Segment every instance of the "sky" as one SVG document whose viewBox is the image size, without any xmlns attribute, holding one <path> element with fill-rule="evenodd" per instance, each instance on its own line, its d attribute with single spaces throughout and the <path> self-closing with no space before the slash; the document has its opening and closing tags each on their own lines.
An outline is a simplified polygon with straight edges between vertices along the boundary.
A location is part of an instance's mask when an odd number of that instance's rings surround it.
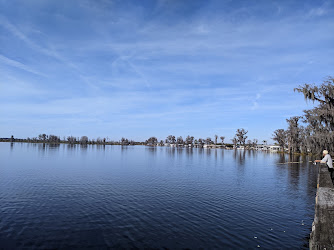
<svg viewBox="0 0 334 250">
<path fill-rule="evenodd" d="M 160 140 L 171 134 L 185 137 L 190 134 L 196 138 L 213 138 L 215 134 L 226 137 L 226 142 L 230 142 L 239 127 L 248 130 L 248 139 L 270 140 L 274 130 L 287 127 L 286 118 L 303 114 L 303 110 L 311 108 L 313 103 L 306 103 L 302 95 L 294 91 L 295 87 L 307 83 L 321 84 L 328 76 L 334 76 L 334 1 L 294 0 L 246 0 L 242 1 L 214 0 L 158 0 L 154 1 L 138 0 L 90 0 L 19 0 L 0 0 L 0 137 L 24 138 L 37 136 L 42 133 L 69 136 L 107 137 L 116 141 L 123 137 L 139 141 L 155 136 Z"/>
</svg>

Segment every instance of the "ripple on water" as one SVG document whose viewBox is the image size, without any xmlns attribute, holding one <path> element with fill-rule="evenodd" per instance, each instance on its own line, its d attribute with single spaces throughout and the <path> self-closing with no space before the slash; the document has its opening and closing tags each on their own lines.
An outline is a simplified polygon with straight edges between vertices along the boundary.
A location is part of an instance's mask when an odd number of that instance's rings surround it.
<svg viewBox="0 0 334 250">
<path fill-rule="evenodd" d="M 11 144 L 0 143 L 0 154 L 2 161 L 0 168 L 0 247 L 15 246 L 34 249 L 57 248 L 164 248 L 255 248 L 259 245 L 263 248 L 307 248 L 307 237 L 311 229 L 315 190 L 316 172 L 307 165 L 298 167 L 290 166 L 283 167 L 274 163 L 280 159 L 277 154 L 266 155 L 262 153 L 242 154 L 238 152 L 218 150 L 175 150 L 168 148 L 151 149 L 143 147 L 88 147 L 84 149 L 65 145 L 53 148 L 34 146 L 27 144 L 16 144 L 10 149 L 6 148 Z"/>
</svg>

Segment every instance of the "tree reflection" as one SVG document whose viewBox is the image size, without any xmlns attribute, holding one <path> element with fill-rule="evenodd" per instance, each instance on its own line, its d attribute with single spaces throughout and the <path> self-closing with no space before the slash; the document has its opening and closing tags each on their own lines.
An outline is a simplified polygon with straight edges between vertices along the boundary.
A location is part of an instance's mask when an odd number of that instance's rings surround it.
<svg viewBox="0 0 334 250">
<path fill-rule="evenodd" d="M 167 153 L 169 157 L 174 158 L 175 156 L 176 149 L 173 147 L 168 147 L 167 149 Z"/>
<path fill-rule="evenodd" d="M 154 155 L 156 155 L 157 151 L 157 147 L 146 147 L 146 150 L 150 153 Z"/>
<path fill-rule="evenodd" d="M 66 144 L 67 150 L 75 150 L 77 148 L 77 144 Z"/>
<path fill-rule="evenodd" d="M 292 190 L 291 191 L 287 193 L 291 195 L 293 199 L 301 198 L 293 196 L 297 192 L 290 192 L 293 190 L 298 191 L 304 189 L 307 191 L 307 196 L 314 196 L 316 191 L 317 177 L 317 167 L 313 165 L 311 161 L 311 157 L 303 155 L 285 154 L 279 154 L 277 158 L 276 164 L 276 174 L 280 181 L 279 184 L 282 185 L 286 184 L 288 186 L 288 190 Z M 309 200 L 306 196 L 305 200 Z M 311 200 L 312 205 L 313 200 Z"/>
<path fill-rule="evenodd" d="M 233 155 L 234 158 L 236 162 L 240 165 L 244 165 L 245 163 L 245 157 L 246 153 L 245 150 L 239 150 L 235 149 Z"/>
</svg>

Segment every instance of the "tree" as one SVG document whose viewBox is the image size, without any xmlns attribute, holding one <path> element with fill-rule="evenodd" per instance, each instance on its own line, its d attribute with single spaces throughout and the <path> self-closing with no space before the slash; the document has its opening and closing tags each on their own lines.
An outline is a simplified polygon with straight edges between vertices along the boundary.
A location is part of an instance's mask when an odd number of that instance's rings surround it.
<svg viewBox="0 0 334 250">
<path fill-rule="evenodd" d="M 247 146 L 249 150 L 252 146 L 252 142 L 249 138 L 249 140 L 247 140 Z"/>
<path fill-rule="evenodd" d="M 222 142 L 222 146 L 224 143 L 225 137 L 223 136 L 220 137 L 220 138 Z"/>
<path fill-rule="evenodd" d="M 50 134 L 48 137 L 48 142 L 53 143 L 59 143 L 60 141 L 60 137 L 59 137 L 55 135 Z"/>
<path fill-rule="evenodd" d="M 129 140 L 123 137 L 121 139 L 121 144 L 122 146 L 127 145 L 129 145 Z"/>
<path fill-rule="evenodd" d="M 303 117 L 299 116 L 295 116 L 285 120 L 288 122 L 287 137 L 289 152 L 289 153 L 293 153 L 295 152 L 299 153 L 300 151 L 300 147 L 301 139 L 300 135 L 301 129 L 299 126 L 299 120 Z"/>
<path fill-rule="evenodd" d="M 182 136 L 179 136 L 177 139 L 177 146 L 183 145 L 184 143 Z"/>
<path fill-rule="evenodd" d="M 215 145 L 217 145 L 217 143 L 218 135 L 215 135 Z"/>
<path fill-rule="evenodd" d="M 243 129 L 237 129 L 236 136 L 237 140 L 239 144 L 245 146 L 246 139 L 249 137 L 245 135 L 249 132 L 247 131 L 246 130 L 242 128 Z"/>
<path fill-rule="evenodd" d="M 48 140 L 48 136 L 44 133 L 45 134 L 40 134 L 39 133 L 38 140 L 43 141 L 47 141 Z"/>
<path fill-rule="evenodd" d="M 256 148 L 258 143 L 258 139 L 253 139 L 253 147 Z"/>
<path fill-rule="evenodd" d="M 169 135 L 168 137 L 167 135 L 166 142 L 171 144 L 175 144 L 176 141 L 175 136 L 171 135 Z"/>
<path fill-rule="evenodd" d="M 277 142 L 282 149 L 283 153 L 287 142 L 287 132 L 283 129 L 278 129 L 276 130 L 275 130 L 273 134 L 273 138 L 272 139 Z"/>
<path fill-rule="evenodd" d="M 76 143 L 76 137 L 70 136 L 69 137 L 68 135 L 67 140 L 69 144 L 73 144 Z"/>
<path fill-rule="evenodd" d="M 238 143 L 238 139 L 235 137 L 231 140 L 234 146 L 234 148 L 236 148 Z"/>
<path fill-rule="evenodd" d="M 198 141 L 199 147 L 203 147 L 204 143 L 204 140 L 201 138 L 199 138 Z"/>
<path fill-rule="evenodd" d="M 301 129 L 302 143 L 301 150 L 309 150 L 312 152 L 318 152 L 326 149 L 332 152 L 334 151 L 334 77 L 329 77 L 319 86 L 305 84 L 294 89 L 296 91 L 303 94 L 306 101 L 310 100 L 311 102 L 319 104 L 310 110 L 304 110 L 303 122 L 306 124 L 306 128 Z"/>
<path fill-rule="evenodd" d="M 80 139 L 80 143 L 83 144 L 87 144 L 88 142 L 88 137 L 86 136 L 82 136 Z"/>
<path fill-rule="evenodd" d="M 205 143 L 208 145 L 211 145 L 212 143 L 212 141 L 210 137 L 207 137 L 206 141 L 205 139 Z"/>
<path fill-rule="evenodd" d="M 158 143 L 158 139 L 155 137 L 150 137 L 146 142 L 146 144 L 152 146 L 156 146 Z"/>
<path fill-rule="evenodd" d="M 185 140 L 185 144 L 188 146 L 189 145 L 193 146 L 194 137 L 192 136 L 190 136 L 188 135 Z"/>
<path fill-rule="evenodd" d="M 14 142 L 14 140 L 15 140 L 13 135 L 11 135 L 11 140 L 9 141 Z"/>
</svg>

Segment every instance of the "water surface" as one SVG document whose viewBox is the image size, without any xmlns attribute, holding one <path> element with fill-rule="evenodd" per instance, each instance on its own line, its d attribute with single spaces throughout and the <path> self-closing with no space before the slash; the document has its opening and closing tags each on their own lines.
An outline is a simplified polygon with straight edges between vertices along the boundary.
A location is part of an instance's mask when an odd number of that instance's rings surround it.
<svg viewBox="0 0 334 250">
<path fill-rule="evenodd" d="M 314 214 L 314 203 L 316 188 L 316 168 L 305 158 L 288 159 L 288 155 L 240 150 L 168 148 L 164 147 L 126 146 L 82 146 L 17 143 L 0 143 L 0 247 L 33 249 L 42 248 L 169 248 L 177 249 L 186 248 L 198 249 L 231 248 L 307 248 Z M 298 164 L 278 164 L 286 161 L 304 161 Z"/>
</svg>

